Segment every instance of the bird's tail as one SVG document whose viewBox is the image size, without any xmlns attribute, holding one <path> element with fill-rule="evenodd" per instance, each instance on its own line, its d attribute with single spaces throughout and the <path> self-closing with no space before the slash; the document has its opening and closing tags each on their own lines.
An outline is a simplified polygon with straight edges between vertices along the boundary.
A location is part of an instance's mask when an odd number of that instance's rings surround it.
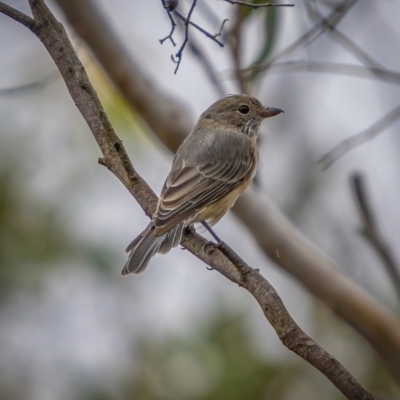
<svg viewBox="0 0 400 400">
<path fill-rule="evenodd" d="M 165 254 L 171 250 L 171 248 L 178 246 L 181 240 L 184 227 L 183 222 L 161 235 L 155 235 L 155 225 L 151 222 L 145 230 L 135 239 L 131 243 L 127 248 L 125 252 L 129 254 L 128 260 L 121 273 L 124 276 L 133 273 L 138 274 L 144 270 L 152 257 L 157 253 Z"/>
</svg>

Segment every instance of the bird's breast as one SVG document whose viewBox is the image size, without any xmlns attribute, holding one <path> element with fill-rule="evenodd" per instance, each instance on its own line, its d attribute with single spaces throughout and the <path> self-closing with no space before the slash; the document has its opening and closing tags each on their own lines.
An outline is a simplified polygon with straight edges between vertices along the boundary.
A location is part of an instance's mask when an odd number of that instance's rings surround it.
<svg viewBox="0 0 400 400">
<path fill-rule="evenodd" d="M 237 199 L 252 182 L 257 170 L 258 162 L 258 152 L 255 144 L 255 150 L 251 162 L 252 166 L 248 173 L 245 177 L 241 179 L 235 187 L 231 191 L 221 198 L 211 203 L 198 212 L 191 220 L 190 223 L 205 221 L 211 226 L 216 224 L 229 210 L 235 203 Z"/>
</svg>

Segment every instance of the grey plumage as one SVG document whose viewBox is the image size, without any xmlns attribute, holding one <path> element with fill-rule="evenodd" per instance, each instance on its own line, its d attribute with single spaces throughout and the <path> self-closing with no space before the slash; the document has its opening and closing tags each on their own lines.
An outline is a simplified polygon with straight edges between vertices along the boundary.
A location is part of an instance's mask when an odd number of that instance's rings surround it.
<svg viewBox="0 0 400 400">
<path fill-rule="evenodd" d="M 282 110 L 264 107 L 257 99 L 243 95 L 234 95 L 219 100 L 203 113 L 194 129 L 182 143 L 175 156 L 171 170 L 162 189 L 157 208 L 151 223 L 128 247 L 129 258 L 121 274 L 141 273 L 146 267 L 152 256 L 158 253 L 165 254 L 180 243 L 184 227 L 196 222 L 206 221 L 213 226 L 232 206 L 238 197 L 251 182 L 255 174 L 258 162 L 258 156 L 256 140 L 259 127 L 263 119 L 280 113 Z M 239 110 L 245 106 L 248 112 L 243 113 Z"/>
<path fill-rule="evenodd" d="M 152 221 L 145 230 L 127 247 L 126 252 L 129 253 L 129 258 L 123 269 L 121 274 L 124 276 L 130 273 L 139 273 L 143 271 L 152 257 L 157 253 L 164 254 L 168 253 L 173 248 L 178 246 L 182 237 L 184 227 L 184 223 L 179 224 L 165 233 L 157 236 L 155 233 L 155 227 Z"/>
</svg>

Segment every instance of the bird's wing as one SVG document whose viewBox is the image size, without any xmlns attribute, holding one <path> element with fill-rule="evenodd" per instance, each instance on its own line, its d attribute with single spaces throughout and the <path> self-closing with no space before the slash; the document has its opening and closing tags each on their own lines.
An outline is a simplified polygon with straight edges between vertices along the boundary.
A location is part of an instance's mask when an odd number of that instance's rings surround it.
<svg viewBox="0 0 400 400">
<path fill-rule="evenodd" d="M 236 131 L 222 128 L 214 129 L 210 132 L 195 131 L 190 135 L 196 135 L 196 138 L 188 137 L 179 149 L 175 157 L 172 168 L 162 190 L 154 220 L 157 234 L 162 234 L 199 211 L 208 205 L 222 198 L 239 185 L 246 179 L 250 179 L 256 166 L 257 152 L 255 142 L 245 135 Z"/>
</svg>

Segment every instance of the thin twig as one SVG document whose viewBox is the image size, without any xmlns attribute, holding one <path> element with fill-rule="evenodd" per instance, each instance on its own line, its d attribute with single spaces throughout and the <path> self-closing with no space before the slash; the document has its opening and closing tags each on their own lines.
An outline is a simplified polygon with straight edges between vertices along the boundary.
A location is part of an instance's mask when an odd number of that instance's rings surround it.
<svg viewBox="0 0 400 400">
<path fill-rule="evenodd" d="M 175 47 L 176 44 L 172 36 L 175 30 L 176 25 L 175 21 L 172 16 L 172 11 L 183 21 L 186 29 L 185 36 L 185 40 L 183 44 L 183 48 L 181 48 L 176 55 L 178 58 L 178 54 L 182 53 L 185 46 L 188 40 L 188 23 L 194 27 L 201 32 L 214 41 L 222 47 L 224 47 L 223 43 L 216 39 L 217 37 L 221 36 L 225 23 L 229 21 L 229 19 L 224 19 L 222 23 L 218 32 L 214 34 L 209 33 L 198 25 L 190 21 L 190 16 L 193 11 L 196 2 L 193 3 L 187 18 L 184 17 L 180 12 L 175 9 L 171 10 L 168 9 L 165 4 L 165 0 L 161 0 L 163 1 L 163 5 L 166 10 L 171 22 L 171 31 L 167 37 L 160 39 L 160 43 L 163 44 L 165 40 L 169 39 Z M 175 63 L 176 61 L 173 59 Z"/>
<path fill-rule="evenodd" d="M 240 5 L 250 7 L 254 9 L 256 9 L 264 7 L 294 7 L 294 4 L 274 4 L 270 3 L 258 4 L 254 4 L 243 1 L 227 0 L 223 0 L 233 5 Z"/>
<path fill-rule="evenodd" d="M 222 23 L 219 31 L 215 34 L 214 35 L 214 39 L 221 36 L 222 34 L 222 32 L 226 22 L 229 22 L 229 19 L 224 19 Z"/>
<path fill-rule="evenodd" d="M 337 24 L 338 22 L 350 8 L 350 7 L 354 5 L 357 0 L 346 0 L 338 6 L 328 17 L 323 19 L 316 24 L 309 30 L 302 35 L 291 44 L 271 58 L 268 62 L 261 64 L 253 65 L 243 70 L 243 72 L 248 72 L 252 71 L 259 73 L 267 70 L 279 59 L 293 52 L 302 46 L 306 46 L 310 44 L 320 36 L 325 30 L 329 29 L 329 26 Z"/>
<path fill-rule="evenodd" d="M 176 24 L 171 14 L 171 11 L 173 11 L 173 9 L 171 10 L 168 8 L 167 7 L 165 3 L 165 0 L 162 0 L 163 6 L 166 11 L 171 23 L 171 30 L 169 34 L 164 38 L 159 40 L 161 45 L 162 44 L 166 41 L 165 40 L 169 39 L 174 47 L 176 46 L 176 44 L 172 36 L 175 30 Z"/>
<path fill-rule="evenodd" d="M 389 83 L 400 84 L 400 72 L 385 69 L 368 67 L 343 63 L 327 62 L 320 62 L 301 60 L 295 60 L 297 61 L 292 61 L 277 63 L 274 64 L 269 67 L 271 71 L 278 72 L 282 70 L 289 72 L 314 72 L 338 74 L 357 77 L 361 78 L 376 79 Z"/>
<path fill-rule="evenodd" d="M 398 119 L 400 118 L 400 106 L 398 106 L 391 111 L 382 118 L 376 122 L 368 129 L 346 139 L 341 142 L 335 147 L 321 158 L 318 163 L 321 163 L 324 170 L 331 166 L 332 164 L 349 151 L 354 148 L 370 140 L 375 137 L 379 134 L 385 129 L 392 124 Z"/>
<path fill-rule="evenodd" d="M 353 189 L 363 223 L 362 234 L 369 242 L 381 260 L 400 300 L 400 265 L 395 258 L 389 245 L 380 233 L 372 207 L 367 192 L 363 176 L 359 173 L 354 173 L 351 177 L 351 181 Z"/>
<path fill-rule="evenodd" d="M 216 30 L 218 26 L 219 28 L 220 26 L 220 18 L 216 10 L 205 1 L 200 1 L 197 6 L 199 11 L 203 14 L 208 23 L 212 25 Z"/>
<path fill-rule="evenodd" d="M 1 1 L 0 2 L 0 13 L 6 15 L 17 22 L 21 23 L 21 24 L 30 29 L 31 29 L 34 23 L 34 19 L 33 19 L 25 14 L 6 4 Z"/>
<path fill-rule="evenodd" d="M 189 25 L 190 19 L 196 5 L 197 1 L 198 0 L 193 0 L 192 4 L 185 22 L 185 35 L 184 40 L 179 50 L 176 54 L 175 56 L 178 60 L 176 61 L 173 56 L 171 56 L 172 60 L 177 64 L 175 69 L 174 74 L 176 74 L 179 68 L 182 59 L 183 53 L 183 51 L 186 45 L 189 40 Z"/>
<path fill-rule="evenodd" d="M 59 75 L 58 71 L 51 73 L 44 78 L 38 81 L 31 83 L 23 85 L 7 88 L 0 88 L 0 96 L 10 96 L 21 95 L 25 94 L 29 92 L 40 90 L 50 85 L 59 79 Z"/>
<path fill-rule="evenodd" d="M 201 27 L 195 23 L 189 20 L 189 24 L 194 27 L 209 38 L 215 42 L 221 47 L 224 47 L 224 44 L 216 38 L 221 35 L 221 28 L 219 32 L 215 34 L 212 34 L 205 30 Z M 175 10 L 174 14 L 177 15 L 186 25 L 187 20 L 179 11 Z"/>
<path fill-rule="evenodd" d="M 184 49 L 189 39 L 188 35 L 189 31 L 189 25 L 191 25 L 201 32 L 214 41 L 222 47 L 225 45 L 216 38 L 221 35 L 222 30 L 227 20 L 223 21 L 219 32 L 213 35 L 202 28 L 198 25 L 190 21 L 191 15 L 193 11 L 196 4 L 197 0 L 193 0 L 192 6 L 186 19 L 179 11 L 175 10 L 174 13 L 176 15 L 184 22 L 185 26 L 185 36 L 184 41 L 179 50 L 176 54 L 177 60 L 175 60 L 174 56 L 171 56 L 173 62 L 177 64 L 176 68 L 174 72 L 176 74 L 180 65 L 182 58 Z"/>
<path fill-rule="evenodd" d="M 383 66 L 366 53 L 363 49 L 347 36 L 337 29 L 336 25 L 327 20 L 325 20 L 316 7 L 312 6 L 309 2 L 305 2 L 305 5 L 308 10 L 310 16 L 314 18 L 314 19 L 323 20 L 328 24 L 329 28 L 327 31 L 331 36 L 335 40 L 362 62 L 368 66 L 374 68 L 379 68 L 383 69 Z"/>
</svg>

